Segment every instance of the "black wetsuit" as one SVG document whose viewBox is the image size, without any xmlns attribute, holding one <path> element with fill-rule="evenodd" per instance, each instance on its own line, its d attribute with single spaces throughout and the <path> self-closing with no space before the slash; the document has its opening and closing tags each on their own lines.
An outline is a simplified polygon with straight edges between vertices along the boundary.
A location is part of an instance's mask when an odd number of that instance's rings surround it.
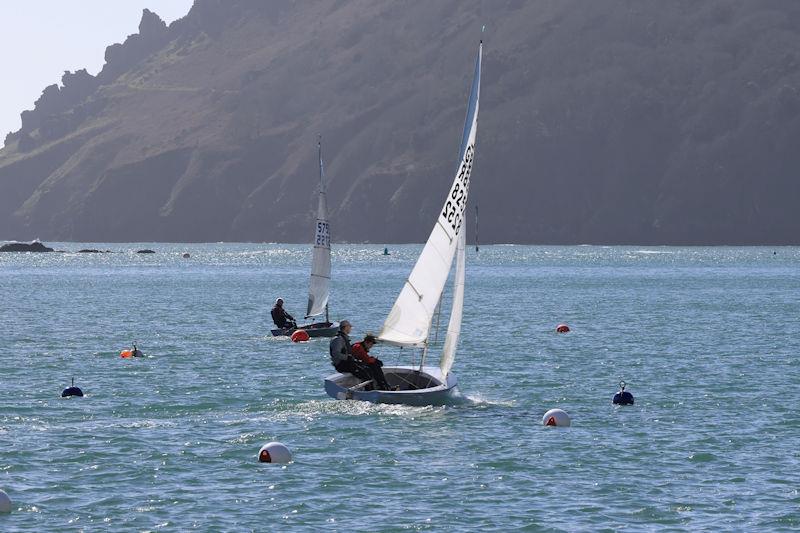
<svg viewBox="0 0 800 533">
<path fill-rule="evenodd" d="M 276 305 L 271 311 L 271 315 L 273 320 L 275 324 L 278 328 L 284 329 L 288 327 L 295 327 L 296 325 L 294 318 L 283 309 L 283 308 Z"/>
</svg>

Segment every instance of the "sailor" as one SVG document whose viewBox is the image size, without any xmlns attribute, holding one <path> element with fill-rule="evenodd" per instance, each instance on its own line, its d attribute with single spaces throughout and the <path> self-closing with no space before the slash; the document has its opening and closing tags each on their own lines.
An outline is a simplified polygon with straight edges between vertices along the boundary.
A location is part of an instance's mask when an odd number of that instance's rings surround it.
<svg viewBox="0 0 800 533">
<path fill-rule="evenodd" d="M 355 359 L 367 366 L 375 381 L 381 390 L 390 390 L 390 387 L 386 380 L 385 376 L 382 370 L 383 362 L 375 357 L 371 356 L 368 352 L 376 342 L 376 337 L 372 335 L 366 335 L 362 341 L 353 344 L 352 349 L 352 353 Z"/>
<path fill-rule="evenodd" d="M 330 351 L 331 363 L 338 372 L 343 373 L 350 373 L 363 381 L 372 380 L 373 376 L 367 367 L 358 361 L 353 357 L 349 334 L 352 328 L 351 323 L 347 320 L 341 320 L 337 336 L 332 339 L 329 347 Z"/>
<path fill-rule="evenodd" d="M 133 348 L 131 351 L 131 356 L 136 357 L 142 357 L 143 355 L 143 353 L 139 350 L 135 344 L 134 342 L 133 345 L 132 343 Z"/>
<path fill-rule="evenodd" d="M 281 329 L 292 328 L 296 328 L 296 323 L 294 319 L 283 307 L 283 299 L 279 297 L 276 301 L 274 306 L 271 311 L 272 318 L 276 326 Z"/>
</svg>

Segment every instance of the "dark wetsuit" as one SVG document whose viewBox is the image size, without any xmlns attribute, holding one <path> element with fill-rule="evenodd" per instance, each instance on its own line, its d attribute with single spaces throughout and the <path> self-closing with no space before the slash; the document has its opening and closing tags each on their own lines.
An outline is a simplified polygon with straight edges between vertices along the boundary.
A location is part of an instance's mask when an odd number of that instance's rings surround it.
<svg viewBox="0 0 800 533">
<path fill-rule="evenodd" d="M 295 327 L 296 325 L 294 318 L 283 309 L 283 308 L 276 305 L 271 311 L 271 315 L 273 320 L 275 324 L 278 328 L 284 329 L 288 327 Z"/>
<path fill-rule="evenodd" d="M 352 354 L 352 349 L 349 338 L 341 329 L 331 341 L 330 348 L 331 363 L 338 372 L 345 373 L 350 373 L 363 381 L 372 380 L 373 376 L 369 369 L 354 358 Z"/>
</svg>

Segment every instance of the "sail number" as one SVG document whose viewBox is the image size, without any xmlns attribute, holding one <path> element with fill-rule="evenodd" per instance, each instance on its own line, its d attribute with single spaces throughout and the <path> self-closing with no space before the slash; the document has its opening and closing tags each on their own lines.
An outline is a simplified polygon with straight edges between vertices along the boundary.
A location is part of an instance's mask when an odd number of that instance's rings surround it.
<svg viewBox="0 0 800 533">
<path fill-rule="evenodd" d="M 330 247 L 329 222 L 317 221 L 316 227 L 315 246 Z"/>
<path fill-rule="evenodd" d="M 469 145 L 466 150 L 457 175 L 446 201 L 442 215 L 444 225 L 452 228 L 456 235 L 458 235 L 463 221 L 469 187 L 469 183 L 474 155 L 474 145 Z"/>
</svg>

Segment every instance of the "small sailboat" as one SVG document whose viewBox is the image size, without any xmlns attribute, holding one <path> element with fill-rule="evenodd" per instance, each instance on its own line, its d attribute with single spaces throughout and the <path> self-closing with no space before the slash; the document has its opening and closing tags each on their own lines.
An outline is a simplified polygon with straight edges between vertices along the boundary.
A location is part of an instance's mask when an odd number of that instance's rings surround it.
<svg viewBox="0 0 800 533">
<path fill-rule="evenodd" d="M 482 40 L 477 55 L 467 114 L 460 149 L 460 163 L 442 210 L 417 261 L 384 323 L 378 338 L 379 342 L 397 347 L 423 350 L 418 365 L 383 367 L 387 382 L 393 390 L 368 390 L 373 386 L 372 381 L 363 382 L 349 373 L 335 373 L 325 379 L 325 390 L 332 398 L 415 405 L 445 404 L 457 395 L 457 378 L 451 371 L 460 334 L 464 298 L 466 234 L 465 211 L 475 150 L 480 87 Z M 454 260 L 456 264 L 455 270 L 451 311 L 439 366 L 426 366 L 433 320 L 440 306 L 443 292 Z"/>
<path fill-rule="evenodd" d="M 304 319 L 325 315 L 325 321 L 303 324 L 295 327 L 271 329 L 272 336 L 289 336 L 296 330 L 305 330 L 310 337 L 335 337 L 339 328 L 339 322 L 330 322 L 328 305 L 330 288 L 331 269 L 330 229 L 327 211 L 326 188 L 324 180 L 324 174 L 323 161 L 321 153 L 321 140 L 318 140 L 319 170 L 320 181 L 318 195 L 318 205 L 313 248 L 312 267 L 310 277 L 307 310 Z"/>
</svg>

